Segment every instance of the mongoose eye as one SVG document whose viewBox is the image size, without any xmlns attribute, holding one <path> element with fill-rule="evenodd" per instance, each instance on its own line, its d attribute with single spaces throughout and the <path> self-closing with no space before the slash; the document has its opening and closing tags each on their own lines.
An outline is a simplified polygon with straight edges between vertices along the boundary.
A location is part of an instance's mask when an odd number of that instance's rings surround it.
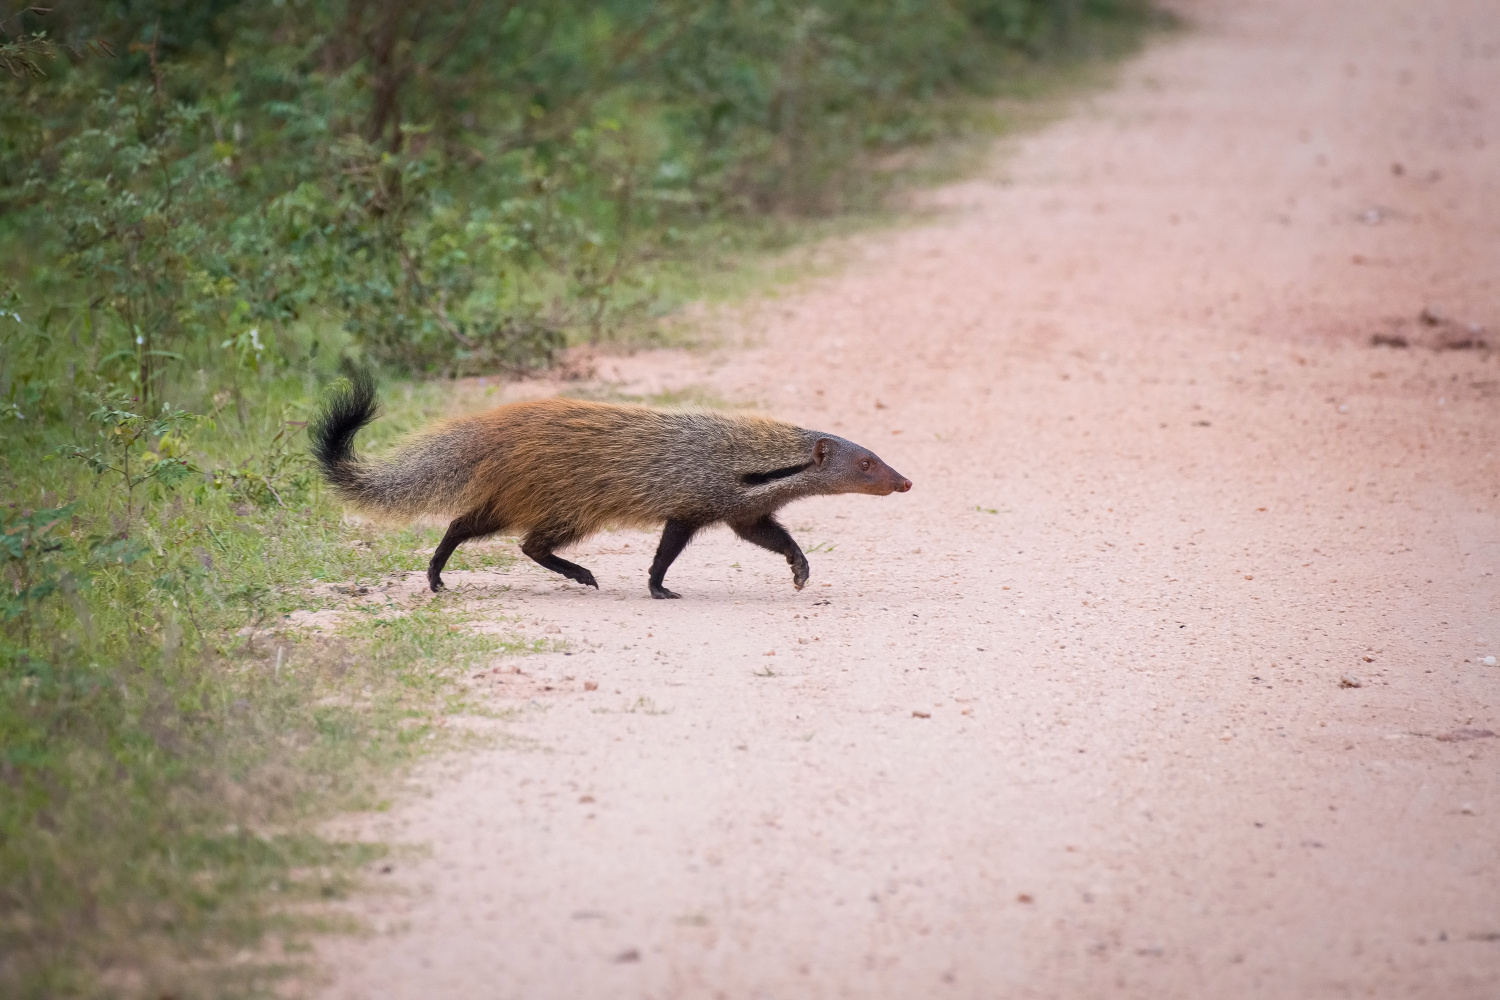
<svg viewBox="0 0 1500 1000">
<path fill-rule="evenodd" d="M 871 464 L 870 459 L 863 459 L 860 463 L 860 467 L 862 471 L 869 471 Z"/>
</svg>

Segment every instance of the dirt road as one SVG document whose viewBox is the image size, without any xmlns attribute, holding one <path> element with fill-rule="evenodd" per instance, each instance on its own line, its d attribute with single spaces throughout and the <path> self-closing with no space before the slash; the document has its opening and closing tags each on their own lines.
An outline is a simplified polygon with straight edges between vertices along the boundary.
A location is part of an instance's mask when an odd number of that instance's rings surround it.
<svg viewBox="0 0 1500 1000">
<path fill-rule="evenodd" d="M 582 590 L 525 563 L 502 575 L 450 573 L 451 585 L 512 587 L 494 602 L 514 627 L 566 641 L 568 652 L 509 661 L 479 680 L 499 707 L 518 706 L 517 744 L 444 761 L 391 813 L 349 821 L 361 833 L 431 845 L 356 905 L 375 933 L 322 945 L 331 998 L 1497 997 L 1500 991 L 1500 750 L 1500 647 L 1500 354 L 1461 343 L 1500 342 L 1500 10 L 1489 0 L 1218 0 L 1181 5 L 1193 28 L 1129 65 L 1119 86 L 997 159 L 990 174 L 932 195 L 946 211 L 928 226 L 860 239 L 841 273 L 749 313 L 750 349 L 619 359 L 627 391 L 694 385 L 869 445 L 917 484 L 909 495 L 806 501 L 786 518 L 812 559 L 813 581 L 798 594 L 782 561 L 715 531 L 689 548 L 668 579 L 683 601 L 650 601 L 644 580 L 654 537 L 603 535 L 569 556 L 597 572 L 603 590 Z"/>
</svg>

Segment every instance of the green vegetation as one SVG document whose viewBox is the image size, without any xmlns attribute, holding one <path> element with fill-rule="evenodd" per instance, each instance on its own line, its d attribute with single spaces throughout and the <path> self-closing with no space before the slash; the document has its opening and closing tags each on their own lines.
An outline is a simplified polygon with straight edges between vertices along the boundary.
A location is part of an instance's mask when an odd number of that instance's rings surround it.
<svg viewBox="0 0 1500 1000">
<path fill-rule="evenodd" d="M 436 536 L 349 525 L 308 464 L 302 430 L 323 387 L 350 360 L 406 382 L 370 435 L 378 445 L 454 406 L 436 378 L 543 368 L 567 345 L 661 337 L 661 319 L 753 258 L 819 232 L 820 221 L 872 209 L 922 162 L 912 151 L 987 129 L 997 96 L 1023 96 L 1067 66 L 1126 50 L 1148 20 L 1139 0 L 914 0 L 545 2 L 361 0 L 60 0 L 0 20 L 0 703 L 0 993 L 7 997 L 251 995 L 269 991 L 320 919 L 314 903 L 342 893 L 379 849 L 318 838 L 313 823 L 340 809 L 378 807 L 390 771 L 437 741 L 443 718 L 469 707 L 456 680 L 470 664 L 527 647 L 468 629 L 455 597 L 385 600 L 378 585 L 424 564 Z M 290 615 L 326 607 L 340 611 L 331 634 L 294 629 Z M 454 565 L 502 564 L 510 557 L 464 550 Z"/>
</svg>

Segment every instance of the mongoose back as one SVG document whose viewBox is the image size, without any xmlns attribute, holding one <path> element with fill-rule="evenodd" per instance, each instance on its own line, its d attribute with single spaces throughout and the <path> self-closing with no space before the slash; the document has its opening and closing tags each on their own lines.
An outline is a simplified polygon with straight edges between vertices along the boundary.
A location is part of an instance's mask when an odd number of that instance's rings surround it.
<svg viewBox="0 0 1500 1000">
<path fill-rule="evenodd" d="M 328 480 L 350 505 L 387 517 L 448 516 L 452 521 L 427 568 L 432 591 L 443 589 L 441 570 L 462 542 L 502 532 L 525 533 L 521 551 L 540 565 L 584 585 L 599 587 L 591 571 L 554 553 L 606 527 L 665 527 L 648 577 L 653 598 L 679 597 L 663 585 L 666 571 L 698 530 L 723 521 L 741 538 L 786 557 L 799 591 L 810 577 L 806 556 L 774 515 L 785 504 L 807 496 L 858 493 L 878 495 L 909 491 L 912 484 L 868 450 L 845 439 L 765 418 L 696 411 L 670 411 L 569 399 L 552 399 L 505 404 L 479 415 L 446 421 L 409 441 L 387 463 L 367 463 L 353 453 L 353 436 L 377 416 L 376 388 L 370 375 L 361 372 L 334 389 L 309 431 L 315 456 Z"/>
</svg>

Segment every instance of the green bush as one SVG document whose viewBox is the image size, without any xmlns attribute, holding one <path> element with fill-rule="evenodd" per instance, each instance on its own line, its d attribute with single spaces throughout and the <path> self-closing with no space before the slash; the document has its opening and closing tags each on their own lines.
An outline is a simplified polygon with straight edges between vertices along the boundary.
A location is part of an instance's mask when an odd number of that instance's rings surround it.
<svg viewBox="0 0 1500 1000">
<path fill-rule="evenodd" d="M 87 313 L 92 368 L 150 401 L 175 371 L 222 367 L 222 349 L 262 364 L 300 363 L 312 355 L 353 353 L 410 372 L 475 371 L 545 364 L 565 342 L 604 337 L 631 311 L 650 307 L 648 263 L 681 251 L 684 232 L 749 214 L 827 212 L 869 199 L 877 154 L 938 136 L 956 125 L 943 99 L 992 91 L 1010 66 L 1093 39 L 1087 26 L 1140 18 L 1133 0 L 976 0 L 800 3 L 775 0 L 502 3 L 483 0 L 246 0 L 203 5 L 141 0 L 119 5 L 72 4 L 49 16 L 66 35 L 118 56 L 46 60 L 59 53 L 26 33 L 14 41 L 0 169 L 0 240 L 26 241 L 15 280 L 46 287 L 48 299 Z"/>
</svg>

